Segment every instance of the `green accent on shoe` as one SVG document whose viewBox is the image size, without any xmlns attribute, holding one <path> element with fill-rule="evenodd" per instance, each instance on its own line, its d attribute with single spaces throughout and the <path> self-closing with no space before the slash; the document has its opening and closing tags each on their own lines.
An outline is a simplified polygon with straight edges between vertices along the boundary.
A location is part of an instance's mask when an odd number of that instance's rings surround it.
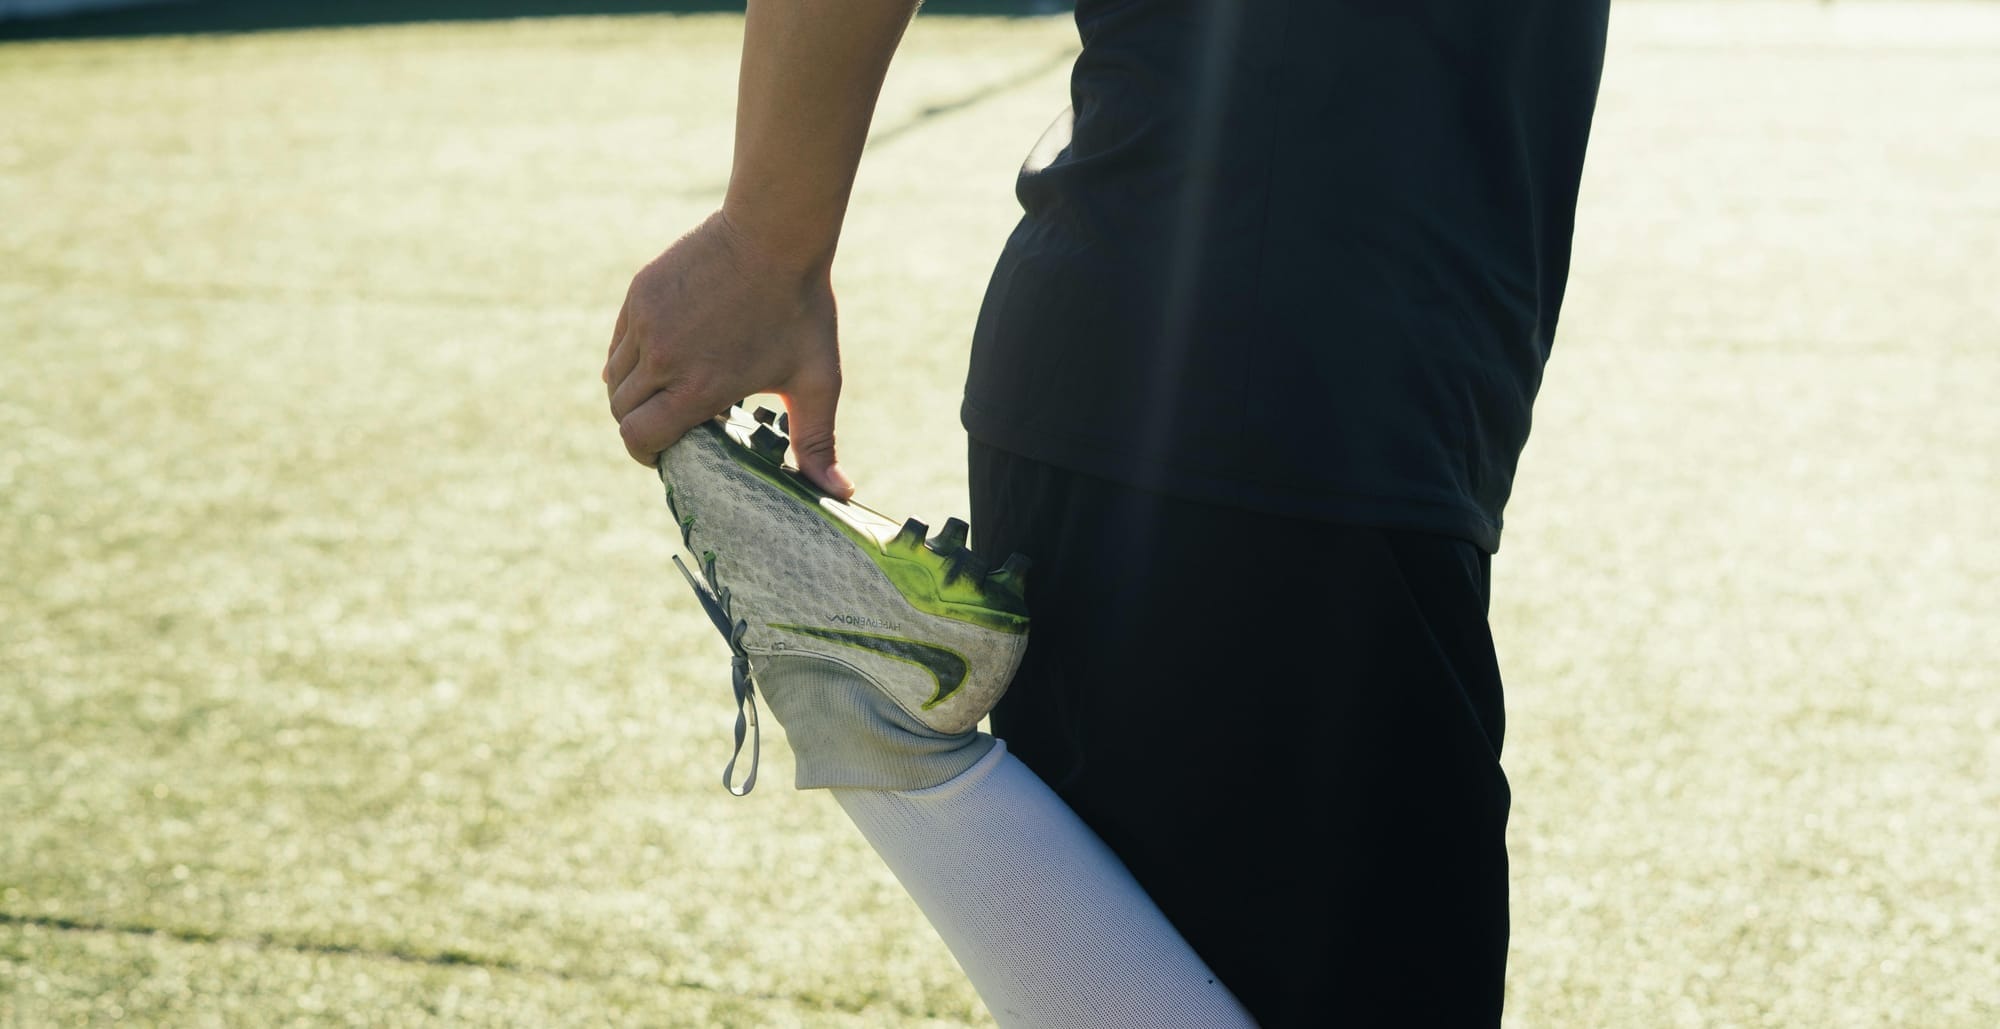
<svg viewBox="0 0 2000 1029">
<path fill-rule="evenodd" d="M 893 636 L 774 623 L 772 627 L 873 652 L 923 668 L 937 681 L 938 688 L 933 697 L 921 706 L 926 710 L 935 707 L 956 692 L 963 683 L 970 666 L 965 657 L 947 648 Z"/>
<path fill-rule="evenodd" d="M 1026 633 L 1029 622 L 1027 606 L 1015 577 L 1005 576 L 996 581 L 966 572 L 963 547 L 945 536 L 945 545 L 926 544 L 918 533 L 902 532 L 903 526 L 864 506 L 827 495 L 805 477 L 730 436 L 722 425 L 712 420 L 690 431 L 717 433 L 738 466 L 798 500 L 855 543 L 884 574 L 913 608 L 934 615 L 1013 634 Z M 759 426 L 759 432 L 769 432 L 768 426 Z"/>
</svg>

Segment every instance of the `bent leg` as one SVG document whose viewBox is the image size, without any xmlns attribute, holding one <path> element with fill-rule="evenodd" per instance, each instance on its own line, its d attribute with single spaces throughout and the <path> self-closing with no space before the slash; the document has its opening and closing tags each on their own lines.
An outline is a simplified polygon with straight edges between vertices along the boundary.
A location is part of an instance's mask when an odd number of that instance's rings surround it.
<svg viewBox="0 0 2000 1029">
<path fill-rule="evenodd" d="M 799 788 L 829 787 L 918 901 L 1002 1021 L 1032 1026 L 1231 1026 L 1248 1024 L 1240 1009 L 1103 844 L 1036 777 L 975 725 L 1010 680 L 1025 646 L 1026 615 L 1013 563 L 967 583 L 958 580 L 979 564 L 963 547 L 965 524 L 949 522 L 928 541 L 920 522 L 902 523 L 822 495 L 777 466 L 786 443 L 770 412 L 731 411 L 731 417 L 697 427 L 660 458 L 668 503 L 701 576 L 674 558 L 705 613 L 731 648 L 731 682 L 738 701 L 737 747 L 750 740 L 750 765 L 739 788 L 725 769 L 725 783 L 746 794 L 754 782 L 758 696 L 785 727 L 794 747 Z M 889 630 L 894 636 L 855 630 L 857 625 Z M 879 562 L 893 551 L 896 575 Z"/>
</svg>

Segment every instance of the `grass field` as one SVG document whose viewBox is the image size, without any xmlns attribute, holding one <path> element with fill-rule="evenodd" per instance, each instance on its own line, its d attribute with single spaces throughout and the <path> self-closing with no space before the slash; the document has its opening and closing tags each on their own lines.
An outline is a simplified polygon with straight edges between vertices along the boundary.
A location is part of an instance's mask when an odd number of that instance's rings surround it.
<svg viewBox="0 0 2000 1029">
<path fill-rule="evenodd" d="M 766 748 L 766 788 L 739 802 L 718 786 L 732 714 L 721 647 L 667 564 L 673 538 L 655 481 L 623 457 L 595 374 L 629 273 L 715 204 L 726 168 L 738 22 L 705 16 L 586 18 L 0 46 L 0 1024 L 969 1025 L 988 1019 L 934 935 L 827 798 L 790 792 L 785 749 Z M 1496 572 L 1495 626 L 1509 683 L 1515 914 L 1509 1026 L 1990 1026 L 2000 1022 L 2000 524 L 2000 6 L 1675 4 L 1618 6 L 1563 327 Z M 837 271 L 849 364 L 842 451 L 867 500 L 933 518 L 965 510 L 956 404 L 971 319 L 1013 208 L 1011 171 L 1064 99 L 1067 22 L 923 18 L 892 73 Z M 1272 398 L 1310 418 L 1311 396 Z"/>
</svg>

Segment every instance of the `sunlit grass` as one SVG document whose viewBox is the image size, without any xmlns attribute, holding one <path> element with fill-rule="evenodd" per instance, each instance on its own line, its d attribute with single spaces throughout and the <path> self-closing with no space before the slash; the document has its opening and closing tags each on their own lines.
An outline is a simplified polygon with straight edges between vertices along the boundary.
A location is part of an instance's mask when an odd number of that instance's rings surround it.
<svg viewBox="0 0 2000 1029">
<path fill-rule="evenodd" d="M 765 789 L 736 802 L 718 784 L 732 713 L 718 644 L 666 564 L 672 539 L 654 481 L 622 456 L 595 374 L 629 272 L 715 203 L 726 168 L 737 23 L 704 17 L 561 20 L 0 47 L 0 1025 L 74 1021 L 717 1025 L 976 1023 L 986 1018 L 936 938 L 826 798 L 791 793 L 784 749 L 766 748 Z M 1675 6 L 1619 8 L 1565 319 L 1496 577 L 1495 621 L 1510 689 L 1516 927 L 1511 1025 L 1990 1025 L 2000 1008 L 2000 663 L 1990 627 L 2000 568 L 1995 546 L 2000 220 L 1988 174 L 2000 161 L 2000 11 L 1982 7 Z M 1014 212 L 1011 171 L 1064 99 L 1064 22 L 921 20 L 893 74 L 843 247 L 844 461 L 879 507 L 936 518 L 965 509 L 957 400 L 971 318 Z M 1303 424 L 1312 397 L 1271 398 Z"/>
</svg>

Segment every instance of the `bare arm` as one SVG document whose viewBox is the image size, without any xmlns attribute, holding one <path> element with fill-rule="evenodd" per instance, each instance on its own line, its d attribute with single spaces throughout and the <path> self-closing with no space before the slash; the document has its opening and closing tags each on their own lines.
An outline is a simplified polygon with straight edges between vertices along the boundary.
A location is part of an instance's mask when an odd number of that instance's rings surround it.
<svg viewBox="0 0 2000 1029">
<path fill-rule="evenodd" d="M 835 308 L 829 273 L 860 154 L 887 66 L 914 9 L 912 0 L 750 0 L 740 76 L 734 163 L 723 207 L 636 275 L 619 315 L 603 376 L 628 453 L 646 465 L 686 431 L 749 392 L 777 392 L 788 404 L 796 459 L 805 472 L 833 494 L 848 495 L 852 488 L 835 463 L 833 427 L 840 385 Z"/>
<path fill-rule="evenodd" d="M 755 0 L 749 5 L 740 80 L 734 163 L 723 212 L 740 231 L 810 269 L 830 262 L 871 118 L 889 63 L 916 5 L 908 0 Z"/>
</svg>

